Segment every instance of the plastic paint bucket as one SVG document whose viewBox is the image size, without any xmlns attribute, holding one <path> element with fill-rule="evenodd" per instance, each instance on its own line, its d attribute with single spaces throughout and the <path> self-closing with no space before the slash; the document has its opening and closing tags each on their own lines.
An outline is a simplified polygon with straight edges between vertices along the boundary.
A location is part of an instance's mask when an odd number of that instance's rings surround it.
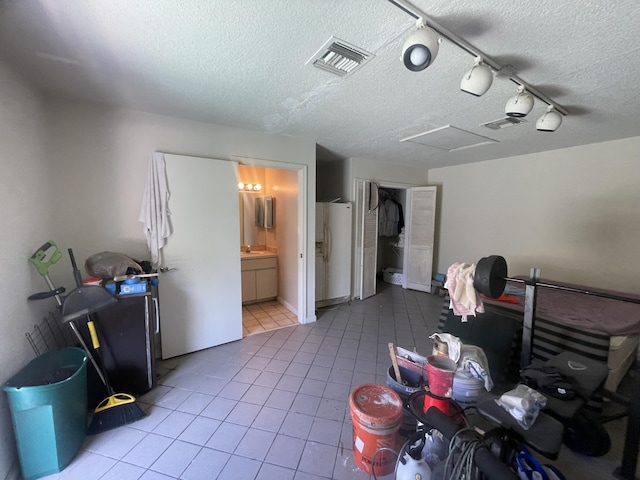
<svg viewBox="0 0 640 480">
<path fill-rule="evenodd" d="M 423 381 L 422 377 L 417 373 L 400 366 L 399 369 L 403 382 L 402 384 L 397 382 L 395 375 L 394 366 L 389 366 L 387 374 L 387 385 L 400 395 L 401 398 L 407 398 L 412 394 L 421 389 Z"/>
<path fill-rule="evenodd" d="M 436 356 L 432 355 L 427 358 L 428 383 L 431 393 L 437 396 L 444 397 L 451 397 L 453 393 L 453 380 L 457 365 L 453 360 L 440 356 Z"/>
<path fill-rule="evenodd" d="M 387 386 L 396 392 L 404 403 L 408 400 L 409 396 L 414 393 L 421 390 L 424 382 L 421 375 L 404 367 L 399 367 L 400 374 L 404 383 L 397 382 L 395 375 L 394 367 L 390 366 L 387 373 Z M 403 408 L 403 412 L 402 421 L 399 430 L 400 436 L 407 437 L 414 433 L 417 428 L 417 421 L 414 415 L 410 412 L 408 408 Z"/>
<path fill-rule="evenodd" d="M 378 476 L 384 476 L 394 472 L 398 442 L 398 432 L 403 412 L 403 405 L 399 396 L 391 389 L 382 385 L 374 384 L 363 384 L 354 389 L 350 396 L 350 410 L 353 427 L 353 454 L 356 465 L 367 474 L 374 474 Z"/>
<path fill-rule="evenodd" d="M 485 395 L 485 391 L 484 384 L 480 380 L 461 371 L 456 371 L 453 381 L 453 399 L 462 405 L 474 405 L 481 400 L 482 400 Z"/>
</svg>

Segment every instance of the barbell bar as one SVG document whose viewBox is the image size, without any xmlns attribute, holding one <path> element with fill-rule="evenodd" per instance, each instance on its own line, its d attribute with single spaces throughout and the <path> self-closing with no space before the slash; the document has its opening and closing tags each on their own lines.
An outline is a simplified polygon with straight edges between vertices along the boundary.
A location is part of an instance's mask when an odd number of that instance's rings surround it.
<svg viewBox="0 0 640 480">
<path fill-rule="evenodd" d="M 640 304 L 640 299 L 604 292 L 540 282 L 536 275 L 532 274 L 530 279 L 526 280 L 516 278 L 508 277 L 507 263 L 504 257 L 497 255 L 490 256 L 481 258 L 477 263 L 474 278 L 474 288 L 481 293 L 490 298 L 497 298 L 501 296 L 505 289 L 507 281 L 529 284 L 533 286 L 566 291 L 616 300 L 633 303 Z M 536 268 L 532 271 L 540 272 Z"/>
</svg>

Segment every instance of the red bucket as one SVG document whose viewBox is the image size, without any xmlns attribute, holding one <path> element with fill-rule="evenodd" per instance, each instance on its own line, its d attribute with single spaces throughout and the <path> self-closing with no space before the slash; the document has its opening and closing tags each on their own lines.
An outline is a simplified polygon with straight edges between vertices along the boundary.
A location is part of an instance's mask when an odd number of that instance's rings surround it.
<svg viewBox="0 0 640 480">
<path fill-rule="evenodd" d="M 457 366 L 454 361 L 447 357 L 438 356 L 432 355 L 427 358 L 428 383 L 430 392 L 436 396 L 450 398 L 453 394 L 453 380 Z"/>
<path fill-rule="evenodd" d="M 350 395 L 350 410 L 353 427 L 353 456 L 358 467 L 369 475 L 384 476 L 394 472 L 398 442 L 398 430 L 401 422 L 403 411 L 403 404 L 398 394 L 391 389 L 382 385 L 374 384 L 363 384 L 356 388 Z"/>
</svg>

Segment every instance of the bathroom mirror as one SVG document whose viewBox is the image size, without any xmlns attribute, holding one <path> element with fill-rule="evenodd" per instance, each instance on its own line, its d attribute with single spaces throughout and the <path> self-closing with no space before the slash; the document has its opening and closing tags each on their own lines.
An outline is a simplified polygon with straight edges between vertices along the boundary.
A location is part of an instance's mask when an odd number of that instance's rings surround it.
<svg viewBox="0 0 640 480">
<path fill-rule="evenodd" d="M 271 196 L 264 196 L 264 210 L 265 208 L 264 217 L 264 226 L 269 229 L 274 228 L 275 224 L 275 213 L 274 209 L 275 199 Z"/>
<path fill-rule="evenodd" d="M 241 246 L 252 245 L 266 245 L 266 232 L 264 226 L 264 197 L 260 196 L 256 193 L 243 191 L 239 192 L 240 212 L 240 230 Z"/>
</svg>

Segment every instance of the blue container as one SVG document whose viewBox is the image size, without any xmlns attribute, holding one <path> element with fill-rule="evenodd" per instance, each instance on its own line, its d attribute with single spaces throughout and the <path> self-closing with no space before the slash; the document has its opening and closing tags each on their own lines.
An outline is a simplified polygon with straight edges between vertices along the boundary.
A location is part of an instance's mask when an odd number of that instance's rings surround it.
<svg viewBox="0 0 640 480">
<path fill-rule="evenodd" d="M 132 282 L 125 280 L 120 286 L 120 295 L 126 294 L 145 293 L 147 290 L 147 281 L 141 281 L 138 279 L 131 279 L 136 281 Z"/>
<path fill-rule="evenodd" d="M 105 283 L 104 287 L 113 295 L 117 294 L 116 293 L 116 283 L 112 281 L 109 281 Z"/>
<path fill-rule="evenodd" d="M 27 480 L 35 479 L 61 471 L 71 462 L 84 441 L 87 425 L 87 357 L 85 351 L 71 347 L 46 353 L 33 360 L 5 384 L 4 390 L 7 394 L 21 467 L 23 477 Z"/>
</svg>

